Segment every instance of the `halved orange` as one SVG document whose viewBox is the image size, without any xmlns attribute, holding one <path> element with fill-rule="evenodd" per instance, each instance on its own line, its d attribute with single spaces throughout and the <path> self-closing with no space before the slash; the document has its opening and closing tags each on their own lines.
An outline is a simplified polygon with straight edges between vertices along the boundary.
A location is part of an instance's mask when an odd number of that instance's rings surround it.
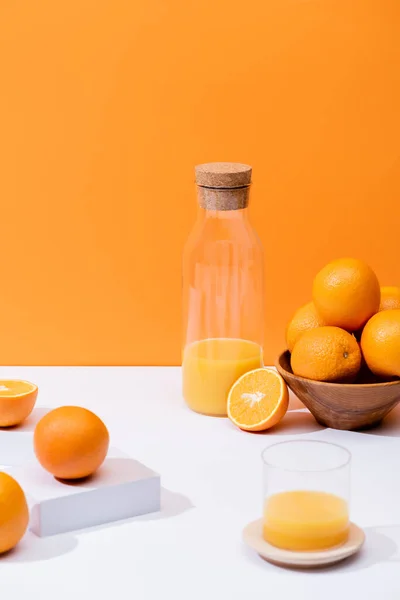
<svg viewBox="0 0 400 600">
<path fill-rule="evenodd" d="M 8 427 L 18 425 L 27 418 L 32 411 L 35 404 L 38 392 L 37 386 L 29 382 L 20 380 L 0 380 L 0 427 Z"/>
<path fill-rule="evenodd" d="M 259 368 L 243 374 L 233 385 L 228 396 L 227 406 L 228 416 L 232 422 L 242 430 L 255 432 L 267 430 L 275 425 L 283 418 L 287 411 L 289 402 L 289 395 L 287 385 L 278 372 L 270 368 Z"/>
</svg>

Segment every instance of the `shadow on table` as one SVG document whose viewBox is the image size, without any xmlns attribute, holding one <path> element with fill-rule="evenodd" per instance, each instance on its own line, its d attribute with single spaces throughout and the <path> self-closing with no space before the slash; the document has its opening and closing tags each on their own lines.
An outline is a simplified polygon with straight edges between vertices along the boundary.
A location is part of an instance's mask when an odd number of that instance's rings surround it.
<svg viewBox="0 0 400 600">
<path fill-rule="evenodd" d="M 32 434 L 38 421 L 51 410 L 46 407 L 38 407 L 33 410 L 31 414 L 22 424 L 11 427 L 0 427 L 0 467 L 10 467 L 24 465 L 34 459 L 34 455 L 32 438 Z"/>
<path fill-rule="evenodd" d="M 64 534 L 45 538 L 41 538 L 30 532 L 28 532 L 17 546 L 12 550 L 0 556 L 0 565 L 4 562 L 16 563 L 45 561 L 68 553 L 74 550 L 78 544 L 78 540 L 70 534 Z"/>
<path fill-rule="evenodd" d="M 190 500 L 185 496 L 179 493 L 173 492 L 164 488 L 161 488 L 161 510 L 156 513 L 151 513 L 133 518 L 132 521 L 150 521 L 162 519 L 166 519 L 180 515 L 190 509 L 194 508 L 194 506 Z"/>
<path fill-rule="evenodd" d="M 320 431 L 326 428 L 318 424 L 318 423 L 308 410 L 295 411 L 288 411 L 280 423 L 270 430 L 274 435 L 286 435 L 305 434 Z M 268 431 L 264 433 L 268 436 Z"/>
<path fill-rule="evenodd" d="M 396 437 L 400 437 L 400 405 L 399 405 L 393 409 L 382 422 L 380 425 L 371 429 L 365 430 L 361 433 L 378 436 Z"/>
<path fill-rule="evenodd" d="M 57 535 L 41 538 L 28 531 L 21 542 L 12 550 L 0 556 L 0 565 L 4 562 L 12 562 L 16 563 L 45 561 L 68 553 L 74 550 L 78 544 L 78 539 L 69 533 Z M 113 528 L 140 521 L 149 521 L 172 518 L 194 507 L 187 497 L 181 494 L 162 488 L 161 493 L 161 511 L 136 517 L 130 519 L 117 521 L 81 530 L 73 533 L 83 534 L 108 528 Z"/>
<path fill-rule="evenodd" d="M 18 425 L 10 427 L 0 427 L 0 431 L 8 432 L 31 432 L 35 430 L 36 425 L 42 417 L 48 413 L 51 409 L 47 407 L 35 407 L 32 412 L 25 421 Z"/>
<path fill-rule="evenodd" d="M 302 572 L 306 575 L 333 572 L 338 575 L 352 571 L 356 571 L 366 569 L 380 563 L 395 563 L 398 570 L 400 563 L 400 557 L 399 550 L 396 539 L 400 541 L 400 525 L 391 525 L 393 526 L 375 527 L 368 527 L 364 528 L 366 539 L 364 546 L 358 554 L 334 565 L 310 569 L 306 569 L 287 567 L 277 567 L 270 564 L 246 546 L 246 555 L 253 563 L 264 568 L 279 569 L 284 573 L 289 570 L 290 571 Z"/>
</svg>

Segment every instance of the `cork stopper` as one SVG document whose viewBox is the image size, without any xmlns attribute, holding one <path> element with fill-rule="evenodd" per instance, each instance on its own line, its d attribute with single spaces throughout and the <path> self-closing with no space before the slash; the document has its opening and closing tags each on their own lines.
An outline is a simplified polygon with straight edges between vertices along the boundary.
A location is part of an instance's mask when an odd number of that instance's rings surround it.
<svg viewBox="0 0 400 600">
<path fill-rule="evenodd" d="M 249 198 L 249 187 L 251 183 L 252 168 L 248 165 L 237 163 L 228 163 L 218 162 L 199 165 L 195 167 L 196 182 L 198 189 L 199 205 L 206 210 L 234 210 L 243 209 L 248 206 Z"/>
<path fill-rule="evenodd" d="M 199 165 L 195 167 L 196 180 L 196 184 L 200 186 L 212 188 L 233 188 L 249 186 L 251 182 L 252 168 L 248 165 L 237 163 L 218 162 L 214 163 L 211 163 Z"/>
</svg>

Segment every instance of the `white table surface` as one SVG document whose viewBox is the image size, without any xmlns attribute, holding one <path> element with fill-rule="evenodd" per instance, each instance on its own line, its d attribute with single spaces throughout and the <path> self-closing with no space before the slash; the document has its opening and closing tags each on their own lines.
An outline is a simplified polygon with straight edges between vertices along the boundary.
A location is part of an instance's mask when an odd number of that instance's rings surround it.
<svg viewBox="0 0 400 600">
<path fill-rule="evenodd" d="M 180 369 L 167 367 L 47 368 L 1 367 L 0 378 L 21 378 L 33 381 L 39 386 L 38 404 L 32 417 L 21 429 L 5 432 L 9 440 L 0 462 L 4 464 L 21 460 L 30 449 L 34 424 L 46 408 L 67 404 L 78 404 L 96 411 L 109 427 L 112 444 L 160 473 L 163 489 L 163 507 L 159 513 L 88 530 L 42 539 L 28 533 L 16 550 L 0 558 L 0 597 L 5 600 L 78 600 L 82 599 L 185 600 L 287 599 L 344 600 L 360 599 L 400 600 L 400 411 L 394 411 L 380 429 L 367 433 L 342 432 L 321 428 L 307 411 L 291 410 L 276 429 L 266 434 L 250 434 L 239 431 L 228 420 L 198 416 L 185 407 L 180 393 Z M 244 546 L 241 538 L 244 525 L 261 514 L 261 450 L 272 442 L 293 438 L 330 440 L 345 445 L 353 454 L 351 518 L 367 532 L 366 546 L 360 555 L 341 565 L 312 572 L 289 570 L 271 566 Z"/>
</svg>

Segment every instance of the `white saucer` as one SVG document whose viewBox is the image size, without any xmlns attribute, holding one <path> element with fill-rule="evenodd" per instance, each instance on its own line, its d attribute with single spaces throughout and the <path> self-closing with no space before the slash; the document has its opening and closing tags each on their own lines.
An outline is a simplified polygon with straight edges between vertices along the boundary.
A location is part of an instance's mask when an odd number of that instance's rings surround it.
<svg viewBox="0 0 400 600">
<path fill-rule="evenodd" d="M 333 564 L 343 560 L 353 555 L 359 551 L 363 545 L 365 540 L 365 535 L 362 529 L 350 522 L 349 538 L 347 542 L 340 546 L 325 550 L 308 552 L 298 552 L 285 550 L 275 547 L 264 540 L 262 532 L 263 528 L 263 520 L 260 519 L 247 525 L 243 531 L 243 538 L 245 543 L 259 554 L 263 558 L 272 563 L 282 566 L 310 568 Z"/>
</svg>

